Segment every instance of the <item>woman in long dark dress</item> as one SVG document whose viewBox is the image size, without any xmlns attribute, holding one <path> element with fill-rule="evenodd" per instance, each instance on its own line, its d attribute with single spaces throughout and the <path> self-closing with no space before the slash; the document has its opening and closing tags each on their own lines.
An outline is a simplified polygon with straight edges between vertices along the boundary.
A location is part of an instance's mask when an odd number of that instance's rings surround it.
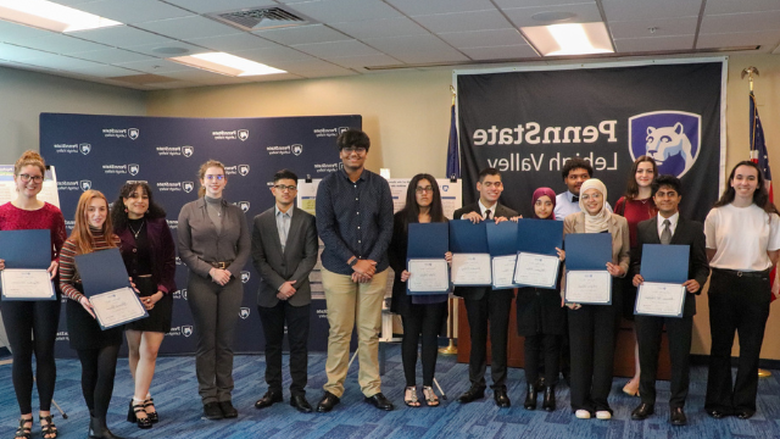
<svg viewBox="0 0 780 439">
<path fill-rule="evenodd" d="M 119 198 L 112 205 L 111 214 L 115 232 L 120 238 L 120 250 L 127 270 L 140 292 L 142 303 L 148 311 L 149 317 L 127 324 L 125 333 L 128 343 L 129 366 L 134 382 L 134 393 L 128 412 L 128 422 L 137 422 L 138 428 L 150 428 L 159 418 L 149 391 L 154 374 L 157 355 L 165 334 L 171 330 L 172 294 L 176 289 L 174 278 L 175 272 L 175 246 L 162 208 L 154 202 L 151 190 L 146 182 L 127 182 L 120 190 Z"/>
</svg>

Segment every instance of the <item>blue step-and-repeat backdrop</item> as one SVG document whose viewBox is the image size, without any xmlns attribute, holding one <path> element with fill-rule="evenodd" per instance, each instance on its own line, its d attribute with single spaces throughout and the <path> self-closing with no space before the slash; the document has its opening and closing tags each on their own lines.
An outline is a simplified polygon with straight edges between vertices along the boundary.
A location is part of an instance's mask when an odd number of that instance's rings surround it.
<svg viewBox="0 0 780 439">
<path fill-rule="evenodd" d="M 183 205 L 197 198 L 199 183 L 197 173 L 201 163 L 215 158 L 225 164 L 228 177 L 225 199 L 239 205 L 245 211 L 250 229 L 253 217 L 273 206 L 273 197 L 269 189 L 273 173 L 282 168 L 292 169 L 299 177 L 323 178 L 327 173 L 338 170 L 340 165 L 336 143 L 337 134 L 349 127 L 361 128 L 362 120 L 360 115 L 270 118 L 226 118 L 222 119 L 138 117 L 43 113 L 40 117 L 40 150 L 47 163 L 56 169 L 61 207 L 70 234 L 78 198 L 87 189 L 101 190 L 111 202 L 118 198 L 119 188 L 128 180 L 145 180 L 154 191 L 155 201 L 166 209 L 169 225 L 176 240 L 178 213 Z M 179 289 L 174 292 L 173 325 L 161 347 L 160 354 L 191 354 L 196 348 L 195 328 L 187 302 L 187 269 L 177 257 L 176 283 Z M 236 333 L 235 352 L 240 353 L 258 353 L 265 349 L 262 328 L 256 310 L 256 294 L 260 279 L 250 260 L 242 273 L 244 300 Z M 324 300 L 313 300 L 311 311 L 310 351 L 325 351 L 328 331 Z M 75 352 L 68 347 L 68 337 L 64 314 L 61 318 L 56 350 L 59 357 L 75 357 Z"/>
</svg>

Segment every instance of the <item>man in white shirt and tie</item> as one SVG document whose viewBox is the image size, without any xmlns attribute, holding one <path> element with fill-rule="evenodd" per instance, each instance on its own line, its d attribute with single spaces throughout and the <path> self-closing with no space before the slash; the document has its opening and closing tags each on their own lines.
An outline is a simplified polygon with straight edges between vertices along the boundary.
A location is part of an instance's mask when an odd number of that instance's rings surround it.
<svg viewBox="0 0 780 439">
<path fill-rule="evenodd" d="M 563 221 L 566 216 L 570 214 L 580 212 L 579 202 L 580 188 L 582 184 L 593 176 L 593 170 L 592 166 L 588 160 L 578 157 L 574 157 L 566 161 L 562 169 L 563 182 L 567 185 L 567 191 L 561 193 L 556 196 L 556 202 L 554 210 L 554 216 L 556 220 Z M 607 209 L 612 212 L 611 204 L 607 203 Z"/>
</svg>

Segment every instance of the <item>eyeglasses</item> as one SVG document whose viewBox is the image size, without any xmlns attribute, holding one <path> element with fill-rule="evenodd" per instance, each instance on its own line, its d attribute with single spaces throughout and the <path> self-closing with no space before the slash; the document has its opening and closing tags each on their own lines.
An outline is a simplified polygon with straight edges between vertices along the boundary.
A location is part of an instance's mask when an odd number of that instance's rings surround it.
<svg viewBox="0 0 780 439">
<path fill-rule="evenodd" d="M 423 187 L 416 187 L 416 193 L 423 193 L 427 192 L 428 193 L 432 193 L 433 191 L 433 187 L 431 186 L 427 186 Z"/>
<path fill-rule="evenodd" d="M 19 174 L 19 176 L 22 181 L 26 183 L 30 181 L 31 180 L 36 183 L 40 183 L 43 181 L 43 177 L 39 175 L 32 176 L 29 174 Z"/>
<path fill-rule="evenodd" d="M 287 185 L 277 184 L 279 185 L 274 185 L 273 187 L 280 191 L 288 190 L 289 191 L 295 191 L 297 190 L 297 186 L 293 185 Z"/>
<path fill-rule="evenodd" d="M 225 176 L 221 174 L 219 175 L 212 175 L 209 174 L 205 175 L 205 180 L 211 181 L 216 179 L 216 180 L 220 181 L 224 180 Z"/>
<path fill-rule="evenodd" d="M 348 153 L 356 152 L 359 154 L 363 154 L 367 152 L 367 148 L 363 147 L 359 147 L 351 146 L 350 147 L 346 147 L 342 148 L 342 151 L 344 151 Z"/>
</svg>

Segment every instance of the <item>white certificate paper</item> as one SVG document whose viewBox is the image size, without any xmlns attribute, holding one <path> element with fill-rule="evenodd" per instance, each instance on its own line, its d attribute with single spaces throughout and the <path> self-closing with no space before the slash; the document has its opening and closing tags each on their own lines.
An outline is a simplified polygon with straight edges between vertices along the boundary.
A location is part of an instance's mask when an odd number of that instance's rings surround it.
<svg viewBox="0 0 780 439">
<path fill-rule="evenodd" d="M 2 271 L 2 296 L 3 300 L 23 300 L 27 301 L 38 300 L 56 300 L 56 296 L 49 272 L 44 269 L 15 269 L 7 268 Z"/>
<path fill-rule="evenodd" d="M 134 290 L 129 287 L 125 287 L 95 295 L 88 297 L 92 305 L 101 328 L 104 330 L 140 319 L 148 315 L 145 310 Z"/>
<path fill-rule="evenodd" d="M 564 298 L 566 303 L 572 303 L 598 305 L 607 305 L 611 304 L 611 285 L 612 277 L 607 270 L 602 270 L 592 271 L 586 270 L 574 270 L 566 272 L 566 285 Z"/>
<path fill-rule="evenodd" d="M 489 254 L 485 253 L 454 253 L 452 259 L 451 275 L 453 284 L 457 286 L 488 286 L 492 284 L 491 267 L 491 258 Z"/>
<path fill-rule="evenodd" d="M 638 289 L 635 312 L 636 315 L 645 315 L 669 317 L 682 317 L 684 303 L 686 292 L 686 288 L 680 284 L 645 282 Z"/>
<path fill-rule="evenodd" d="M 517 256 L 517 260 L 514 275 L 514 282 L 518 285 L 552 289 L 556 288 L 556 282 L 560 263 L 560 259 L 556 256 L 520 252 Z"/>
<path fill-rule="evenodd" d="M 515 288 L 518 286 L 513 281 L 513 277 L 516 264 L 517 255 L 510 255 L 506 256 L 498 256 L 492 258 L 493 282 L 493 289 L 506 289 Z"/>
<path fill-rule="evenodd" d="M 447 261 L 443 259 L 409 259 L 407 266 L 410 276 L 407 282 L 407 286 L 409 294 L 420 293 L 441 293 L 449 291 L 449 274 Z"/>
</svg>

